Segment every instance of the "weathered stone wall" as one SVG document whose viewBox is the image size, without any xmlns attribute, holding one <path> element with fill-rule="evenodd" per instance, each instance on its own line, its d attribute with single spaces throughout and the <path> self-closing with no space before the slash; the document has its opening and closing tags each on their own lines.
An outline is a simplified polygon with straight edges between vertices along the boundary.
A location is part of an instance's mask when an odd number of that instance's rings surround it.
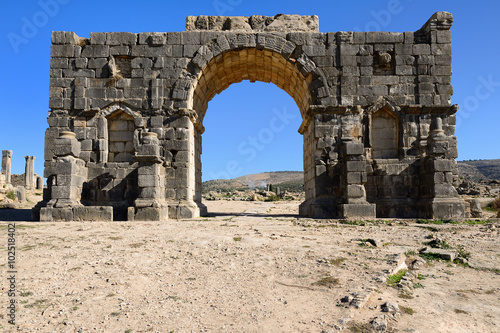
<svg viewBox="0 0 500 333">
<path fill-rule="evenodd" d="M 433 180 L 448 183 L 456 176 L 455 106 L 451 106 L 451 13 L 437 12 L 419 31 L 402 33 L 382 32 L 318 32 L 318 20 L 316 16 L 188 17 L 185 32 L 151 33 L 91 33 L 90 38 L 81 38 L 71 32 L 52 32 L 49 114 L 45 145 L 46 177 L 53 177 L 59 168 L 46 167 L 60 158 L 53 144 L 63 131 L 73 131 L 81 147 L 77 157 L 88 169 L 88 178 L 84 180 L 80 202 L 85 205 L 115 207 L 115 213 L 126 210 L 128 220 L 139 210 L 143 212 L 167 205 L 170 218 L 195 217 L 205 210 L 201 202 L 201 163 L 203 119 L 211 98 L 233 84 L 243 80 L 271 82 L 284 90 L 296 101 L 304 121 L 299 130 L 304 136 L 304 161 L 306 202 L 300 206 L 302 214 L 320 217 L 350 217 L 353 208 L 369 213 L 375 203 L 378 216 L 432 216 L 433 203 L 421 183 L 429 177 L 424 161 L 430 159 L 427 144 L 431 123 L 438 118 L 444 136 L 437 141 L 447 147 L 439 157 L 450 161 L 451 179 Z M 148 201 L 152 209 L 137 204 L 138 195 L 144 192 L 137 171 L 145 157 L 162 165 L 166 173 L 147 175 L 156 191 L 166 191 L 160 202 Z M 362 208 L 350 205 L 349 189 L 362 188 Z M 340 147 L 359 147 L 361 143 L 365 150 L 362 155 L 350 153 L 348 148 L 340 158 Z M 156 133 L 157 141 L 142 143 L 147 132 Z M 389 132 L 395 145 L 380 140 Z M 153 154 L 137 154 L 146 148 L 155 150 Z M 357 169 L 361 163 L 367 164 L 365 174 Z M 394 129 L 389 121 L 381 122 L 380 114 L 393 121 Z M 362 173 L 367 180 L 354 180 Z M 456 203 L 454 193 L 449 193 L 450 200 Z"/>
</svg>

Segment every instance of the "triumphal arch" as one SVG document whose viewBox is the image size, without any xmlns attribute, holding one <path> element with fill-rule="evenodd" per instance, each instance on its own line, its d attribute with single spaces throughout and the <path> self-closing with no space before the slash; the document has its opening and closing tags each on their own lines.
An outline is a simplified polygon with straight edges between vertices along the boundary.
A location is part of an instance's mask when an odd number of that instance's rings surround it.
<svg viewBox="0 0 500 333">
<path fill-rule="evenodd" d="M 320 218 L 355 218 L 400 217 L 444 218 L 464 216 L 466 208 L 453 186 L 457 178 L 457 141 L 454 135 L 457 106 L 451 104 L 451 36 L 452 14 L 438 11 L 419 30 L 404 32 L 357 32 L 347 31 L 320 33 L 317 16 L 288 15 L 239 17 L 206 16 L 188 17 L 185 32 L 149 33 L 111 32 L 91 33 L 89 38 L 82 38 L 71 32 L 52 32 L 48 129 L 45 136 L 45 177 L 49 180 L 42 200 L 34 210 L 34 218 L 43 221 L 92 220 L 155 220 L 193 218 L 206 212 L 201 200 L 201 165 L 203 122 L 209 101 L 232 84 L 245 80 L 273 83 L 288 93 L 296 101 L 303 120 L 299 130 L 304 139 L 303 153 L 306 199 L 299 208 L 302 215 Z"/>
</svg>

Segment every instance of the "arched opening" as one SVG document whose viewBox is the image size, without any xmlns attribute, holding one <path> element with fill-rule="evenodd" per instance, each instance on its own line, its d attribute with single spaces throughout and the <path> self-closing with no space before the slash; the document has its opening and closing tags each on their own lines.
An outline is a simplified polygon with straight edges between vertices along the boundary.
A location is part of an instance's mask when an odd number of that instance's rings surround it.
<svg viewBox="0 0 500 333">
<path fill-rule="evenodd" d="M 397 132 L 398 134 L 397 118 L 393 113 L 383 108 L 372 114 L 371 145 L 372 143 L 372 159 L 384 159 L 397 158 L 398 148 L 398 139 Z"/>
<path fill-rule="evenodd" d="M 260 109 L 267 107 L 271 116 L 263 120 L 264 122 L 250 130 L 255 132 L 253 136 L 257 141 L 252 143 L 243 139 L 236 144 L 236 152 L 242 153 L 242 163 L 248 160 L 252 160 L 262 147 L 272 142 L 286 126 L 290 126 L 288 130 L 296 133 L 302 120 L 299 115 L 305 114 L 312 102 L 312 98 L 310 90 L 310 86 L 314 76 L 310 73 L 305 77 L 294 63 L 295 59 L 285 59 L 280 53 L 254 48 L 244 48 L 244 49 L 229 51 L 211 59 L 199 74 L 193 93 L 193 108 L 198 114 L 196 129 L 204 129 L 210 122 L 205 123 L 204 119 L 209 103 L 215 95 L 227 89 L 230 85 L 246 80 L 253 82 L 258 81 L 268 83 L 272 83 L 294 99 L 296 119 L 294 129 L 287 120 L 280 119 L 271 113 L 283 113 L 276 104 L 269 107 L 262 105 Z M 196 164 L 196 196 L 195 201 L 201 202 L 201 130 L 196 130 L 195 154 Z M 238 172 L 241 167 L 237 160 L 229 159 L 226 166 L 218 173 L 223 178 L 236 178 L 232 175 L 240 176 Z M 235 113 L 239 113 L 239 102 L 231 106 Z M 295 110 L 285 110 L 286 115 L 290 115 Z M 239 126 L 244 127 L 246 122 L 240 122 Z M 304 163 L 303 168 L 312 167 Z M 298 160 L 302 161 L 302 156 L 298 155 Z M 254 99 L 259 100 L 258 92 Z M 218 178 L 211 175 L 207 176 L 211 178 Z M 258 112 L 259 117 L 264 113 Z M 271 86 L 266 85 L 268 90 Z M 286 123 L 276 123 L 282 121 Z"/>
<path fill-rule="evenodd" d="M 267 50 L 260 50 L 256 48 L 247 48 L 239 50 L 227 52 L 211 59 L 209 63 L 205 66 L 198 78 L 193 97 L 193 109 L 198 112 L 199 121 L 203 121 L 204 116 L 208 106 L 208 102 L 217 94 L 221 93 L 232 84 L 247 80 L 251 82 L 260 81 L 268 83 L 273 83 L 286 92 L 294 99 L 302 115 L 306 112 L 312 101 L 309 86 L 312 81 L 312 75 L 310 74 L 305 77 L 294 64 L 295 60 L 291 58 L 287 60 L 279 53 Z"/>
</svg>

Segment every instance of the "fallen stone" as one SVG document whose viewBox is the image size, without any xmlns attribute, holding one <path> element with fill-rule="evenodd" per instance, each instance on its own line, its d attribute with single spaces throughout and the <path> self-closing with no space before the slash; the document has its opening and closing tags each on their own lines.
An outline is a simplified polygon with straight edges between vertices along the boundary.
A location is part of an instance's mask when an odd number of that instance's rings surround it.
<svg viewBox="0 0 500 333">
<path fill-rule="evenodd" d="M 362 291 L 364 292 L 356 293 L 355 292 L 354 297 L 353 299 L 350 303 L 350 305 L 356 307 L 354 308 L 358 309 L 362 308 L 366 304 L 370 297 L 372 293 L 371 291 Z"/>
<path fill-rule="evenodd" d="M 388 264 L 392 267 L 389 272 L 389 276 L 390 275 L 394 274 L 403 269 L 407 269 L 408 268 L 406 264 L 406 255 L 402 253 L 398 254 L 394 254 L 388 261 Z"/>
<path fill-rule="evenodd" d="M 452 251 L 442 249 L 426 247 L 418 251 L 422 254 L 433 254 L 439 256 L 439 258 L 444 260 L 451 261 L 455 260 L 457 257 L 457 253 Z"/>
<path fill-rule="evenodd" d="M 341 300 L 341 302 L 346 303 L 350 303 L 353 299 L 354 298 L 350 295 L 348 295 L 344 297 Z"/>
<path fill-rule="evenodd" d="M 381 306 L 382 312 L 386 312 L 391 313 L 391 314 L 396 313 L 400 311 L 399 306 L 396 304 L 388 302 L 386 302 Z"/>
<path fill-rule="evenodd" d="M 376 247 L 382 247 L 385 242 L 383 240 L 379 239 L 371 238 L 369 238 L 365 240 L 367 242 Z"/>
<path fill-rule="evenodd" d="M 373 328 L 376 332 L 385 332 L 387 329 L 387 322 L 385 318 L 385 316 L 381 315 L 383 316 L 378 316 L 373 319 L 372 320 L 370 323 Z"/>
<path fill-rule="evenodd" d="M 17 186 L 15 189 L 15 193 L 17 198 L 19 202 L 25 202 L 26 200 L 26 192 L 24 187 L 22 186 Z"/>
<path fill-rule="evenodd" d="M 426 261 L 420 257 L 416 259 L 410 264 L 410 268 L 413 270 L 418 270 L 424 266 L 426 265 Z"/>
<path fill-rule="evenodd" d="M 468 263 L 470 267 L 481 270 L 486 270 L 499 271 L 500 269 L 500 265 L 498 260 L 494 260 L 488 261 L 481 258 L 477 258 L 471 257 L 473 258 L 469 258 Z"/>
</svg>

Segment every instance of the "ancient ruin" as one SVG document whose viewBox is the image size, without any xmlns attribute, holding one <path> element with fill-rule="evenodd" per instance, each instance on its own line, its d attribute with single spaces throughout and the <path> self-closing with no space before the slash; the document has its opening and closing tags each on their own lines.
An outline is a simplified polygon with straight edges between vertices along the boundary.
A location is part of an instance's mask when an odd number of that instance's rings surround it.
<svg viewBox="0 0 500 333">
<path fill-rule="evenodd" d="M 187 18 L 186 31 L 162 33 L 131 33 L 125 32 L 91 33 L 89 38 L 78 37 L 74 32 L 52 32 L 49 115 L 45 141 L 45 176 L 48 181 L 43 200 L 34 210 L 34 218 L 44 221 L 87 220 L 154 220 L 192 218 L 205 213 L 206 209 L 201 200 L 201 164 L 203 121 L 210 100 L 232 84 L 243 80 L 271 82 L 287 92 L 296 102 L 303 120 L 299 130 L 304 139 L 304 167 L 306 198 L 300 208 L 300 214 L 318 218 L 355 218 L 400 217 L 444 218 L 464 216 L 464 205 L 453 186 L 457 180 L 457 141 L 454 135 L 457 106 L 451 104 L 451 36 L 452 14 L 438 11 L 419 30 L 412 32 L 319 32 L 318 17 L 290 15 L 238 17 L 200 16 Z"/>
<path fill-rule="evenodd" d="M 26 161 L 24 174 L 11 174 L 11 167 L 13 152 L 12 150 L 2 150 L 2 161 L 0 177 L 0 208 L 14 208 L 13 202 L 23 203 L 26 199 L 26 191 L 43 190 L 44 184 L 43 176 L 42 178 L 34 172 L 34 166 L 35 156 L 25 156 Z M 9 192 L 15 193 L 15 197 L 11 197 L 9 202 L 5 197 L 9 197 Z"/>
<path fill-rule="evenodd" d="M 2 150 L 2 161 L 0 179 L 0 184 L 10 184 L 11 182 L 11 161 L 13 152 L 10 150 Z"/>
</svg>

